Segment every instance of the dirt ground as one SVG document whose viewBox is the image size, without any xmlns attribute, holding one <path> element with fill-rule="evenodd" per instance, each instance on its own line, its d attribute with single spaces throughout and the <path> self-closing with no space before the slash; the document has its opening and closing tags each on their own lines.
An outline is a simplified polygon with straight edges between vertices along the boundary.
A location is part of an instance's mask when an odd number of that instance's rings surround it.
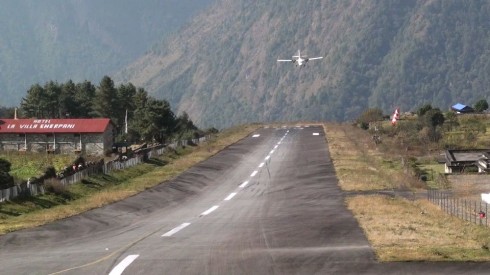
<svg viewBox="0 0 490 275">
<path fill-rule="evenodd" d="M 455 197 L 465 198 L 480 201 L 481 199 L 481 193 L 490 193 L 490 174 L 467 174 L 465 175 L 448 175 L 447 177 L 451 185 L 452 190 Z"/>
</svg>

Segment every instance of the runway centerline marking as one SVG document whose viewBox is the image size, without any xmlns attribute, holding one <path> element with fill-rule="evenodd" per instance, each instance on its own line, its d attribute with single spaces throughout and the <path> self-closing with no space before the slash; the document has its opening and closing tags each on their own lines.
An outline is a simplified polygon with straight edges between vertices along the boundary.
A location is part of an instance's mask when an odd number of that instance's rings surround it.
<svg viewBox="0 0 490 275">
<path fill-rule="evenodd" d="M 258 137 L 261 135 L 259 134 L 255 134 L 251 137 L 255 137 L 253 138 Z"/>
<path fill-rule="evenodd" d="M 237 193 L 235 192 L 230 194 L 223 200 L 227 201 L 231 200 Z"/>
<path fill-rule="evenodd" d="M 250 177 L 254 177 L 258 172 L 256 169 L 255 171 L 253 171 L 251 175 L 250 176 Z"/>
<path fill-rule="evenodd" d="M 186 227 L 190 225 L 190 223 L 184 223 L 175 228 L 162 235 L 162 237 L 169 237 L 173 235 Z"/>
<path fill-rule="evenodd" d="M 129 255 L 114 268 L 109 274 L 110 275 L 120 275 L 135 259 L 139 257 L 139 255 Z"/>
<path fill-rule="evenodd" d="M 261 163 L 260 163 L 258 167 L 261 168 L 266 164 L 263 162 Z"/>
<path fill-rule="evenodd" d="M 270 157 L 270 155 L 269 155 L 265 157 L 265 160 L 268 160 Z"/>
<path fill-rule="evenodd" d="M 216 210 L 216 209 L 220 206 L 217 205 L 213 206 L 209 209 L 205 211 L 203 213 L 202 212 L 200 216 L 205 216 L 211 213 Z"/>
<path fill-rule="evenodd" d="M 246 181 L 244 182 L 238 187 L 243 188 L 247 185 L 248 185 L 249 181 Z"/>
<path fill-rule="evenodd" d="M 319 133 L 313 133 L 314 136 L 319 136 Z"/>
</svg>

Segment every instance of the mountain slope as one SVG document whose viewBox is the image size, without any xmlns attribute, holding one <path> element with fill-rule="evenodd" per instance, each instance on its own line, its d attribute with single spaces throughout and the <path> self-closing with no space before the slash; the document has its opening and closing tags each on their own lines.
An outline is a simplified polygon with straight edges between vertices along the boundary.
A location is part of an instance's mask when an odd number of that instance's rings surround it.
<svg viewBox="0 0 490 275">
<path fill-rule="evenodd" d="M 186 111 L 199 125 L 224 127 L 245 122 L 258 121 L 333 120 L 343 121 L 355 118 L 367 107 L 380 107 L 389 112 L 396 106 L 409 111 L 427 102 L 445 109 L 456 101 L 472 104 L 478 99 L 487 97 L 489 92 L 482 90 L 489 81 L 486 73 L 490 61 L 488 17 L 489 5 L 486 1 L 458 0 L 395 0 L 338 1 L 330 0 L 297 1 L 291 0 L 257 1 L 237 0 L 220 0 L 217 4 L 194 20 L 180 33 L 120 72 L 115 79 L 144 87 L 155 96 L 168 99 L 172 106 L 178 106 L 178 111 Z M 311 61 L 306 68 L 295 68 L 288 64 L 275 62 L 279 58 L 289 58 L 299 49 L 310 55 L 324 55 L 323 61 Z M 453 90 L 444 89 L 449 85 Z"/>
<path fill-rule="evenodd" d="M 119 69 L 143 54 L 152 46 L 168 35 L 174 32 L 199 10 L 207 6 L 212 0 L 193 1 L 189 0 L 148 0 L 144 1 L 130 0 L 108 0 L 104 1 L 92 0 L 46 0 L 42 1 L 32 0 L 6 0 L 1 3 L 0 14 L 0 89 L 2 96 L 1 105 L 17 105 L 29 87 L 36 83 L 43 83 L 53 80 L 64 82 L 70 79 L 77 81 L 88 80 L 98 82 L 103 76 Z"/>
</svg>

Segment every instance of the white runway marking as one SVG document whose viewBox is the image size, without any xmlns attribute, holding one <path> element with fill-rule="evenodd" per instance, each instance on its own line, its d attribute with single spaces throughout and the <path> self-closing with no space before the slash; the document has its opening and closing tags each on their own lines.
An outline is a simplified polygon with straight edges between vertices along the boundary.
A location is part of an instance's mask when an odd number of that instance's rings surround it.
<svg viewBox="0 0 490 275">
<path fill-rule="evenodd" d="M 271 150 L 270 153 L 271 156 L 275 151 L 276 150 Z"/>
<path fill-rule="evenodd" d="M 243 188 L 247 185 L 248 185 L 249 181 L 246 181 L 244 182 L 238 187 Z"/>
<path fill-rule="evenodd" d="M 253 138 L 258 137 L 261 135 L 259 134 L 255 134 L 251 137 L 255 137 Z"/>
<path fill-rule="evenodd" d="M 313 133 L 314 136 L 319 136 L 319 133 Z"/>
<path fill-rule="evenodd" d="M 253 171 L 253 173 L 249 176 L 252 177 L 253 177 L 259 172 L 257 170 Z"/>
<path fill-rule="evenodd" d="M 231 200 L 237 193 L 236 194 L 235 192 L 230 194 L 223 200 L 227 201 Z"/>
<path fill-rule="evenodd" d="M 191 224 L 189 223 L 184 223 L 179 226 L 173 229 L 162 235 L 162 237 L 169 237 L 173 235 L 183 229 L 189 225 Z"/>
<path fill-rule="evenodd" d="M 215 205 L 216 206 L 212 206 L 211 208 L 207 210 L 202 213 L 201 212 L 201 216 L 205 216 L 216 210 L 219 206 Z"/>
<path fill-rule="evenodd" d="M 276 144 L 274 147 L 274 149 L 277 149 L 279 144 L 281 144 L 281 142 L 279 142 L 277 146 Z"/>
<path fill-rule="evenodd" d="M 269 155 L 265 157 L 265 160 L 268 160 L 270 157 L 270 155 Z"/>
<path fill-rule="evenodd" d="M 109 274 L 110 275 L 120 275 L 135 259 L 139 257 L 139 255 L 129 255 L 114 268 Z"/>
<path fill-rule="evenodd" d="M 266 164 L 264 163 L 260 163 L 258 167 L 261 168 Z"/>
</svg>

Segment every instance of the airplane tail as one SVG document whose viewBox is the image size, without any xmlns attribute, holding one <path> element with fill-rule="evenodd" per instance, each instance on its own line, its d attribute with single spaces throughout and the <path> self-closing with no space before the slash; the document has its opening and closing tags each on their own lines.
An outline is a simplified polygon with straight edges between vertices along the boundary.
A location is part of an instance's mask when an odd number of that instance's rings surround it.
<svg viewBox="0 0 490 275">
<path fill-rule="evenodd" d="M 297 58 L 301 57 L 300 50 L 298 50 L 298 55 L 297 56 L 293 56 L 293 57 L 297 57 Z"/>
</svg>

